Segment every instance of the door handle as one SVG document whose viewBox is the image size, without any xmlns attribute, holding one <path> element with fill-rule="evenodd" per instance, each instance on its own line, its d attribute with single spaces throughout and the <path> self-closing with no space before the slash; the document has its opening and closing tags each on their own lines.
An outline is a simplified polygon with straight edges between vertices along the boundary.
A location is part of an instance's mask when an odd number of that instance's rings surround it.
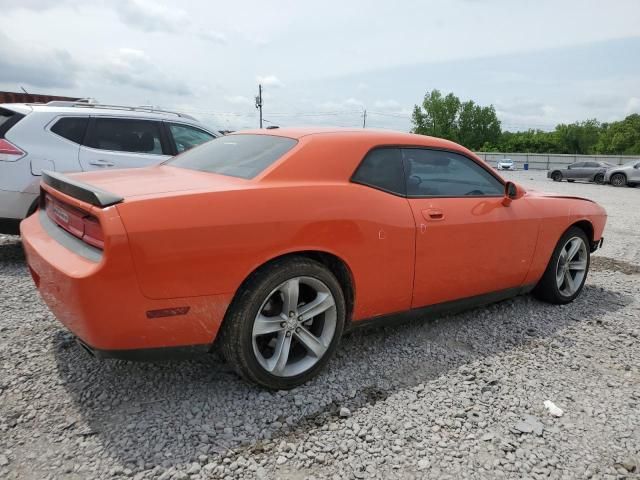
<svg viewBox="0 0 640 480">
<path fill-rule="evenodd" d="M 114 163 L 109 161 L 103 160 L 93 160 L 89 161 L 89 164 L 96 166 L 103 167 L 111 167 L 115 165 Z"/>
<path fill-rule="evenodd" d="M 432 221 L 440 221 L 444 219 L 445 217 L 443 210 L 431 208 L 433 209 L 430 209 L 422 210 L 423 217 L 427 220 Z"/>
</svg>

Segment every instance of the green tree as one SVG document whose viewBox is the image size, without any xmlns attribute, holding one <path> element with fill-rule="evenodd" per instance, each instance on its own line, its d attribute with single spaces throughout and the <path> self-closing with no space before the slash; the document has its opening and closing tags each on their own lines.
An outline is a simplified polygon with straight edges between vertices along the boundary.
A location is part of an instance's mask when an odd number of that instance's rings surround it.
<svg viewBox="0 0 640 480">
<path fill-rule="evenodd" d="M 459 142 L 471 149 L 479 149 L 486 143 L 498 143 L 502 129 L 493 106 L 485 107 L 476 104 L 472 101 L 461 102 L 459 98 L 452 93 L 443 96 L 439 90 L 432 90 L 425 95 L 422 104 L 414 107 L 412 118 L 413 127 L 412 131 L 415 133 L 443 138 Z"/>
<path fill-rule="evenodd" d="M 595 152 L 601 154 L 620 154 L 635 155 L 640 154 L 640 114 L 633 114 L 628 116 L 624 120 L 617 122 L 613 122 L 609 124 L 602 124 L 602 129 L 597 143 L 594 148 Z"/>
<path fill-rule="evenodd" d="M 581 154 L 589 154 L 593 153 L 593 149 L 598 142 L 601 129 L 600 123 L 595 118 L 581 122 L 576 122 L 568 125 L 562 124 L 556 126 L 555 130 L 556 136 L 560 150 L 564 153 Z"/>
</svg>

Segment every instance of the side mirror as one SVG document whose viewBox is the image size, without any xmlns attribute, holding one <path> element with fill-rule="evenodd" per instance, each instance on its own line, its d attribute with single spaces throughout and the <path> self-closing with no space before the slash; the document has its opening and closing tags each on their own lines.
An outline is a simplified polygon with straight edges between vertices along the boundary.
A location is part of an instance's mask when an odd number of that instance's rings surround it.
<svg viewBox="0 0 640 480">
<path fill-rule="evenodd" d="M 504 206 L 509 206 L 513 200 L 520 198 L 522 193 L 518 186 L 513 182 L 509 181 L 505 183 L 505 188 L 504 197 L 502 201 Z"/>
</svg>

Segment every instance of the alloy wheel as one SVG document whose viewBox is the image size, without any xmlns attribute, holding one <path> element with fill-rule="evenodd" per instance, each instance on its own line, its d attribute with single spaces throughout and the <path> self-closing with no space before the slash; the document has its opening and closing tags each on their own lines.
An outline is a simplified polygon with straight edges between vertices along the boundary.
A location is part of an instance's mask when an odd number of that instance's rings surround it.
<svg viewBox="0 0 640 480">
<path fill-rule="evenodd" d="M 301 374 L 313 367 L 323 356 L 328 349 L 336 331 L 337 315 L 336 302 L 329 288 L 324 282 L 312 277 L 301 276 L 292 278 L 282 283 L 271 292 L 262 304 L 254 320 L 252 333 L 253 351 L 258 362 L 267 372 L 280 377 L 289 377 Z"/>
<path fill-rule="evenodd" d="M 625 185 L 626 183 L 626 179 L 624 175 L 622 174 L 614 174 L 613 176 L 612 174 L 610 181 L 613 186 L 620 187 Z"/>
<path fill-rule="evenodd" d="M 566 297 L 570 297 L 576 293 L 580 288 L 584 280 L 587 271 L 588 255 L 587 246 L 582 238 L 576 236 L 569 239 L 563 247 L 560 253 L 556 269 L 556 282 L 559 292 Z"/>
</svg>

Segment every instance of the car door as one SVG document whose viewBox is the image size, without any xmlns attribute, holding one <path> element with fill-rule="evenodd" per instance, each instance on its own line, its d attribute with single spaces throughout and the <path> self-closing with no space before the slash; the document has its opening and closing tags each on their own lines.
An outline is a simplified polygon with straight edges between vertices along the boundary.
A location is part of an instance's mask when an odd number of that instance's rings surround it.
<svg viewBox="0 0 640 480">
<path fill-rule="evenodd" d="M 516 199 L 508 206 L 503 205 L 504 191 L 503 182 L 477 161 L 458 153 L 420 148 L 404 148 L 402 152 L 407 185 L 407 195 L 416 225 L 416 243 L 414 288 L 412 303 L 413 308 L 466 298 L 493 292 L 497 292 L 521 286 L 529 269 L 537 239 L 539 221 L 534 210 L 525 198 Z"/>
<path fill-rule="evenodd" d="M 567 169 L 566 178 L 571 179 L 580 179 L 586 177 L 586 171 L 584 167 L 584 162 L 578 162 L 568 166 Z"/>
<path fill-rule="evenodd" d="M 165 122 L 165 125 L 167 125 L 170 138 L 175 148 L 176 154 L 179 154 L 201 144 L 216 138 L 216 136 L 199 128 L 187 124 L 172 122 Z"/>
<path fill-rule="evenodd" d="M 108 117 L 96 116 L 91 119 L 89 126 L 85 143 L 80 149 L 79 156 L 80 165 L 84 171 L 114 168 L 131 168 L 148 166 L 159 163 L 171 157 L 172 152 L 169 143 L 163 130 L 161 121 L 121 117 Z"/>
<path fill-rule="evenodd" d="M 640 162 L 638 162 L 629 170 L 629 174 L 628 179 L 634 182 L 640 182 Z"/>
</svg>

